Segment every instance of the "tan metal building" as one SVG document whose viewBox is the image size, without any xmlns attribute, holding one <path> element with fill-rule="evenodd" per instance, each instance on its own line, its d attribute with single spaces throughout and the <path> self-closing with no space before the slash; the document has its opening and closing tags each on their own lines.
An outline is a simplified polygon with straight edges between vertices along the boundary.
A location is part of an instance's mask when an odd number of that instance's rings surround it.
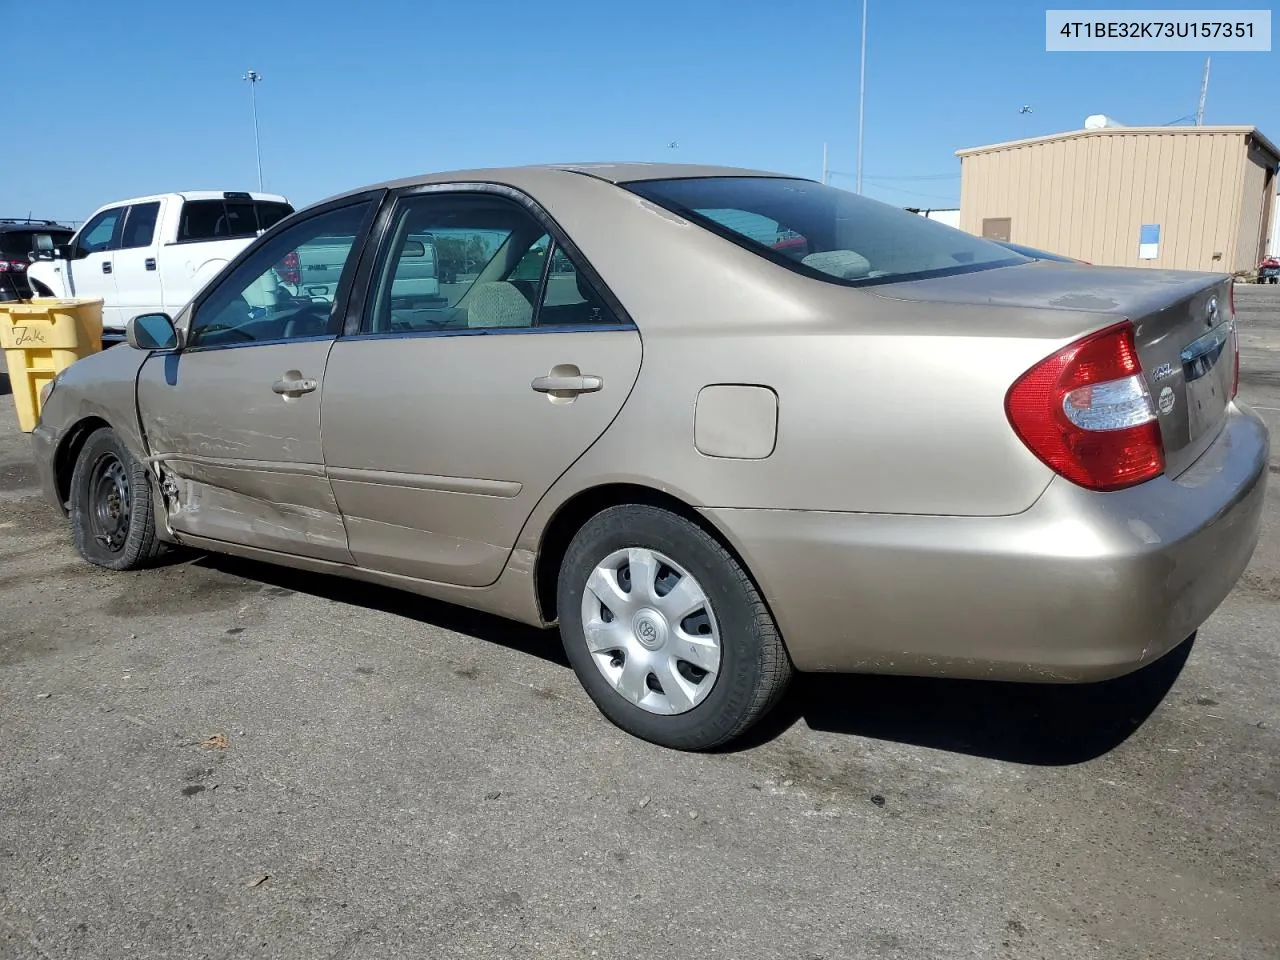
<svg viewBox="0 0 1280 960">
<path fill-rule="evenodd" d="M 1103 127 L 961 150 L 961 228 L 972 233 L 1021 243 L 1100 264 L 1236 272 L 1257 267 L 1269 237 L 1280 151 L 1255 128 L 1247 126 L 1204 126 L 1196 127 Z"/>
</svg>

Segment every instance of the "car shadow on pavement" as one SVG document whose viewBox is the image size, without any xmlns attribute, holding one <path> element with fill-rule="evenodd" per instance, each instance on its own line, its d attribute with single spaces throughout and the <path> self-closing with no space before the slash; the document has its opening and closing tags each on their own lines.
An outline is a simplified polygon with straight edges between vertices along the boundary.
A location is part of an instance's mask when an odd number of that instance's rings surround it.
<svg viewBox="0 0 1280 960">
<path fill-rule="evenodd" d="M 1163 658 L 1127 676 L 1092 684 L 1038 684 L 893 676 L 801 674 L 780 706 L 724 752 L 746 751 L 775 739 L 800 721 L 813 730 L 870 738 L 1031 765 L 1056 766 L 1083 763 L 1112 751 L 1142 726 L 1176 682 L 1195 642 L 1194 634 Z M 556 630 L 542 630 L 392 588 L 223 555 L 205 554 L 195 561 L 198 565 L 280 588 L 403 617 L 569 667 Z"/>
<path fill-rule="evenodd" d="M 847 734 L 1038 766 L 1072 765 L 1095 759 L 1118 747 L 1145 723 L 1178 679 L 1195 642 L 1194 634 L 1164 657 L 1129 675 L 1092 684 L 1042 684 L 869 675 L 802 675 L 780 710 L 749 738 L 756 743 L 771 739 L 798 720 L 815 730 Z"/>
<path fill-rule="evenodd" d="M 381 611 L 468 636 L 540 658 L 566 668 L 569 664 L 556 631 L 543 630 L 396 589 L 330 575 L 316 573 L 219 554 L 203 554 L 194 562 L 198 565 L 279 588 L 351 605 Z"/>
<path fill-rule="evenodd" d="M 6 373 L 0 371 L 0 396 L 6 396 L 12 394 L 12 389 L 10 379 Z"/>
</svg>

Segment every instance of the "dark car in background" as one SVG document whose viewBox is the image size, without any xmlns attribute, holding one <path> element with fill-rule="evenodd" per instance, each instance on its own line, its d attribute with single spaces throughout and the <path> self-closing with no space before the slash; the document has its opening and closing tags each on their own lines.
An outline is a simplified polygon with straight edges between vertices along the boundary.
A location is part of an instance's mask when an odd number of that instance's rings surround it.
<svg viewBox="0 0 1280 960">
<path fill-rule="evenodd" d="M 55 246 L 68 242 L 74 234 L 74 228 L 50 220 L 10 219 L 0 219 L 0 301 L 24 300 L 32 297 L 32 290 L 27 278 L 27 268 L 36 253 L 52 251 Z"/>
</svg>

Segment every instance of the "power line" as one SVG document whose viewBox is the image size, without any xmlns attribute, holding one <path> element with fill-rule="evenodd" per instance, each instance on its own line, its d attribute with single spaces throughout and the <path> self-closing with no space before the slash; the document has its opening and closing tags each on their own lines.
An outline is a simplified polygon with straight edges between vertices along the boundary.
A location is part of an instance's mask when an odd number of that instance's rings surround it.
<svg viewBox="0 0 1280 960">
<path fill-rule="evenodd" d="M 904 189 L 903 188 L 880 184 L 882 185 L 877 185 L 879 189 L 897 193 L 943 201 L 958 206 L 958 200 L 953 196 L 945 196 Z"/>
<path fill-rule="evenodd" d="M 947 197 L 935 194 L 924 193 L 910 190 L 885 184 L 877 184 L 879 189 L 894 192 L 938 200 L 943 200 L 949 203 L 953 203 L 958 207 L 958 202 L 952 197 Z M 828 170 L 828 176 L 850 176 L 850 174 L 842 171 Z"/>
<path fill-rule="evenodd" d="M 920 181 L 931 181 L 954 180 L 960 179 L 960 174 L 910 175 L 868 175 L 864 174 L 864 179 L 877 180 Z"/>
</svg>

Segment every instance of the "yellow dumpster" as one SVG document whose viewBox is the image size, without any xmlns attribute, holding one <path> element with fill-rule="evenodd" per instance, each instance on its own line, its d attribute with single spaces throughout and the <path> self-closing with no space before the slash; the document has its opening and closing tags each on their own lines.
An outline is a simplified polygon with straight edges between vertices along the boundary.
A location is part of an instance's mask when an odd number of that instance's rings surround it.
<svg viewBox="0 0 1280 960">
<path fill-rule="evenodd" d="M 24 302 L 0 302 L 0 346 L 4 352 L 21 431 L 29 432 L 34 429 L 39 415 L 41 391 L 57 374 L 78 359 L 101 350 L 103 299 L 73 299 L 37 298 Z"/>
</svg>

